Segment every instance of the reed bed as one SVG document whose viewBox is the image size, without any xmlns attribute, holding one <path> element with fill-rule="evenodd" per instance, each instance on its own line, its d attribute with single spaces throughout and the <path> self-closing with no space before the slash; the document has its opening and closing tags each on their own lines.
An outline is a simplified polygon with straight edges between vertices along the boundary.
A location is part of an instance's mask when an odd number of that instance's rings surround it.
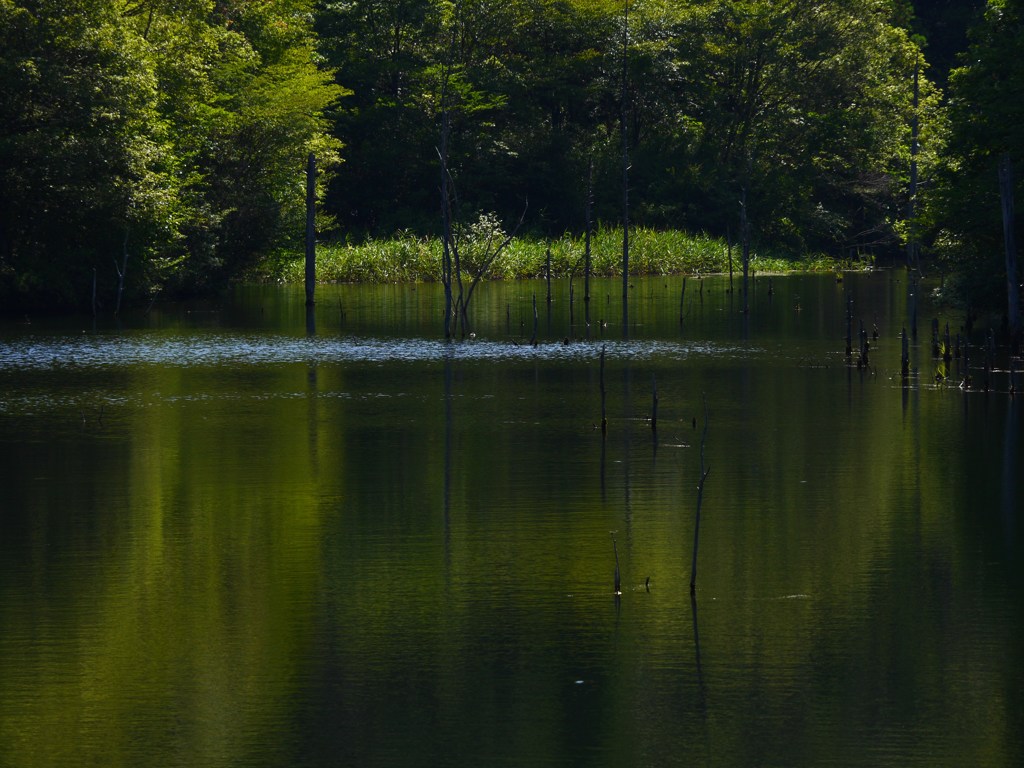
<svg viewBox="0 0 1024 768">
<path fill-rule="evenodd" d="M 440 239 L 402 232 L 389 239 L 375 239 L 356 244 L 320 243 L 317 248 L 317 282 L 390 283 L 429 282 L 441 280 L 442 246 Z M 729 271 L 729 250 L 726 241 L 703 234 L 636 228 L 630 230 L 630 273 L 636 275 L 703 274 L 724 273 Z M 513 280 L 545 277 L 548 248 L 550 248 L 552 278 L 583 274 L 585 243 L 584 237 L 566 234 L 556 239 L 515 238 L 492 264 L 487 276 L 491 279 Z M 822 255 L 786 255 L 759 250 L 751 254 L 751 269 L 757 272 L 825 272 L 862 267 L 860 263 L 847 263 Z M 591 271 L 596 277 L 621 275 L 622 233 L 619 228 L 599 228 L 591 237 Z M 303 282 L 304 264 L 301 253 L 282 251 L 264 260 L 251 277 L 262 281 Z M 464 268 L 472 273 L 480 253 L 468 242 L 462 250 Z M 734 245 L 732 252 L 734 272 L 742 272 L 740 248 Z"/>
</svg>

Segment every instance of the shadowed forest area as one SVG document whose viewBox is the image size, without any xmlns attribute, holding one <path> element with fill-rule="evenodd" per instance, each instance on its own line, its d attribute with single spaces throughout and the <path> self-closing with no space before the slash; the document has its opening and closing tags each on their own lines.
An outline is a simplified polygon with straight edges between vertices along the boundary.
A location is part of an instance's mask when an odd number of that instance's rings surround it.
<svg viewBox="0 0 1024 768">
<path fill-rule="evenodd" d="M 308 153 L 317 155 L 318 238 L 323 242 L 441 235 L 442 143 L 453 218 L 469 223 L 488 216 L 522 238 L 549 239 L 621 222 L 626 166 L 631 225 L 737 241 L 743 220 L 752 243 L 799 257 L 820 253 L 843 259 L 917 260 L 963 302 L 1005 311 L 1007 284 L 998 159 L 1021 160 L 1022 4 L 1019 0 L 908 2 L 901 0 L 500 0 L 261 0 L 0 0 L 0 303 L 9 311 L 103 308 L 213 290 L 248 276 L 267 259 L 301 251 L 305 220 L 305 169 Z"/>
</svg>

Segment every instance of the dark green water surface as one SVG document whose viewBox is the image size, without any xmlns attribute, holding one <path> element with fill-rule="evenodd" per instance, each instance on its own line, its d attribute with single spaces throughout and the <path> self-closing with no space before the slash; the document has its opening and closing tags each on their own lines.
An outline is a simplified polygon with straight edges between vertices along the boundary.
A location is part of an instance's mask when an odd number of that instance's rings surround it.
<svg viewBox="0 0 1024 768">
<path fill-rule="evenodd" d="M 619 282 L 595 282 L 588 341 L 578 282 L 571 326 L 567 285 L 558 284 L 549 310 L 543 283 L 486 284 L 473 297 L 474 340 L 444 343 L 437 286 L 321 286 L 311 328 L 299 288 L 246 287 L 213 304 L 155 308 L 122 318 L 0 324 L 0 766 L 741 766 L 1016 766 L 1024 764 L 1024 568 L 1022 564 L 1022 394 L 1012 398 L 1004 350 L 985 393 L 981 331 L 974 332 L 969 365 L 932 358 L 928 297 L 922 292 L 909 381 L 900 378 L 900 330 L 911 316 L 902 272 L 846 276 L 758 278 L 747 318 L 724 277 L 695 280 L 657 278 L 633 281 L 628 338 L 622 337 Z M 859 370 L 844 357 L 846 301 L 876 339 L 867 369 Z M 696 600 L 689 589 L 704 410 L 709 414 Z M 608 434 L 602 440 L 599 354 L 605 351 Z M 658 432 L 650 430 L 652 380 L 659 395 Z M 613 597 L 614 536 L 624 594 Z M 538 302 L 538 346 L 532 346 L 534 293 Z M 956 334 L 963 318 L 940 316 Z"/>
</svg>

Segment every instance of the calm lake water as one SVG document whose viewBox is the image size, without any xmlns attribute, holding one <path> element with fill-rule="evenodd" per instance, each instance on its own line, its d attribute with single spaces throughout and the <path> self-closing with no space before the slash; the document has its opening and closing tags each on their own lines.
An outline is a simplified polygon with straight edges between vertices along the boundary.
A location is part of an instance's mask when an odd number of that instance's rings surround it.
<svg viewBox="0 0 1024 768">
<path fill-rule="evenodd" d="M 724 278 L 682 278 L 634 280 L 628 338 L 622 337 L 619 282 L 595 282 L 588 341 L 578 283 L 571 327 L 568 288 L 559 282 L 549 308 L 544 283 L 483 284 L 473 298 L 475 340 L 441 341 L 442 295 L 436 286 L 321 286 L 313 326 L 308 328 L 301 287 L 244 287 L 213 304 L 155 308 L 122 318 L 0 324 L 0 766 L 39 766 L 1024 766 L 1024 573 L 1021 530 L 1022 394 L 1012 399 L 1005 351 L 984 393 L 983 330 L 972 335 L 969 365 L 933 359 L 927 291 L 922 292 L 909 381 L 900 380 L 901 327 L 911 317 L 903 272 L 830 277 L 757 278 L 747 318 Z M 850 298 L 872 341 L 868 368 L 859 370 L 845 358 L 846 305 Z M 706 398 L 708 416 L 696 599 L 688 593 Z M 605 354 L 608 436 L 601 435 L 601 349 Z M 650 429 L 652 382 L 659 396 L 657 433 Z M 612 595 L 616 549 L 624 594 Z M 963 318 L 939 316 L 955 336 Z M 538 347 L 531 345 L 536 294 Z"/>
</svg>

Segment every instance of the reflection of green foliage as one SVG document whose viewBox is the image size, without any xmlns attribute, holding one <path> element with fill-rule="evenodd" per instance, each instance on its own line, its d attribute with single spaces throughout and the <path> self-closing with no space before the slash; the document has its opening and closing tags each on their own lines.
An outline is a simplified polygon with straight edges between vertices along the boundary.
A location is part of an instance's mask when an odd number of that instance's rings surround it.
<svg viewBox="0 0 1024 768">
<path fill-rule="evenodd" d="M 256 377 L 248 389 L 195 371 L 137 372 L 123 390 L 159 400 L 118 424 L 118 436 L 97 453 L 118 466 L 116 477 L 99 478 L 98 455 L 79 465 L 80 502 L 90 506 L 68 538 L 44 536 L 44 547 L 73 547 L 98 555 L 93 569 L 48 575 L 55 590 L 52 610 L 64 617 L 40 627 L 39 646 L 57 643 L 68 653 L 37 668 L 29 680 L 0 655 L 0 675 L 5 693 L 0 711 L 3 762 L 21 766 L 100 763 L 111 766 L 155 765 L 175 753 L 191 764 L 240 764 L 251 751 L 251 734 L 286 716 L 310 639 L 304 629 L 312 596 L 319 588 L 323 510 L 316 499 L 319 460 L 343 464 L 344 448 L 325 433 L 312 456 L 308 430 L 285 428 L 270 445 L 251 441 L 268 426 L 246 416 L 246 409 L 227 407 L 210 423 L 207 397 L 229 402 L 238 397 L 262 398 L 280 376 Z M 140 740 L 134 726 L 168 710 L 179 713 L 179 727 L 149 732 Z M 280 425 L 305 418 L 304 400 L 275 407 Z M 55 496 L 26 500 L 25 514 L 44 519 Z M 35 618 L 4 615 L 5 638 L 25 621 Z M 5 577 L 0 605 L 7 607 L 10 583 Z M 267 482 L 269 477 L 285 480 L 287 493 Z M 92 538 L 102 529 L 103 545 Z"/>
<path fill-rule="evenodd" d="M 858 309 L 883 326 L 874 359 L 895 360 L 894 312 L 905 290 L 887 276 L 850 275 L 841 289 L 830 276 L 776 279 L 774 304 L 759 306 L 758 351 L 739 346 L 723 277 L 707 277 L 703 312 L 687 315 L 698 344 L 680 343 L 676 315 L 679 280 L 636 280 L 636 306 L 659 340 L 649 355 L 617 354 L 609 358 L 610 436 L 603 444 L 597 431 L 596 343 L 567 359 L 540 351 L 494 359 L 330 360 L 324 351 L 350 341 L 333 333 L 309 342 L 312 363 L 140 364 L 34 373 L 0 371 L 4 392 L 31 395 L 33 413 L 2 412 L 5 522 L 0 584 L 0 740 L 4 763 L 32 768 L 57 764 L 165 765 L 170 754 L 189 764 L 334 764 L 340 751 L 361 765 L 397 755 L 432 764 L 476 764 L 499 741 L 511 763 L 572 762 L 582 746 L 603 765 L 636 765 L 636 755 L 689 755 L 696 761 L 817 765 L 868 735 L 908 762 L 1006 765 L 1017 757 L 1019 638 L 1020 537 L 1000 512 L 1000 482 L 1020 465 L 1001 440 L 1015 437 L 1019 410 L 1008 398 L 968 400 L 921 385 L 904 391 L 879 367 L 875 377 L 804 360 L 836 360 L 844 289 L 856 291 Z M 271 335 L 244 333 L 242 343 L 302 343 L 303 292 L 246 288 L 251 301 L 209 318 L 154 318 L 153 338 L 190 339 L 198 350 L 221 331 L 195 325 L 248 318 Z M 324 286 L 321 307 L 332 307 L 335 294 L 379 338 L 400 315 L 426 316 L 440 299 L 439 286 Z M 716 468 L 704 501 L 711 524 L 701 530 L 699 618 L 703 670 L 698 673 L 687 583 L 697 465 L 691 419 L 705 390 L 711 414 L 708 462 Z M 524 287 L 495 281 L 481 287 L 476 309 L 502 319 Z M 616 530 L 624 594 L 618 612 L 610 598 L 608 530 Z M 655 454 L 644 418 L 651 373 L 658 374 L 660 446 Z M 108 402 L 105 424 L 81 429 L 78 402 Z M 596 283 L 596 297 L 619 284 Z"/>
</svg>

